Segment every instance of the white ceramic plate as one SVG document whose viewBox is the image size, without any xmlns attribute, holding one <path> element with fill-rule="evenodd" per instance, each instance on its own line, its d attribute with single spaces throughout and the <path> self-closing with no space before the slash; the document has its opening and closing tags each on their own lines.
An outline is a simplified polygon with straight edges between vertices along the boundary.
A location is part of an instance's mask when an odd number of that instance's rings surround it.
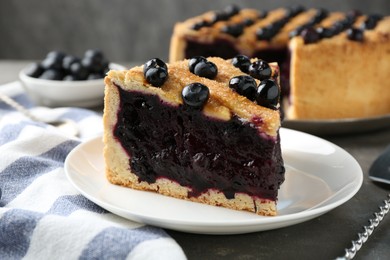
<svg viewBox="0 0 390 260">
<path fill-rule="evenodd" d="M 285 119 L 281 126 L 288 128 L 306 132 L 317 135 L 335 135 L 357 133 L 361 133 L 378 130 L 390 127 L 390 114 L 386 115 L 366 118 L 353 118 L 339 119 L 317 120 L 293 120 Z"/>
<path fill-rule="evenodd" d="M 286 168 L 286 180 L 281 187 L 279 194 L 278 209 L 278 216 L 270 217 L 263 217 L 252 213 L 238 211 L 181 200 L 149 192 L 139 191 L 110 184 L 105 177 L 102 152 L 103 146 L 101 137 L 90 140 L 76 147 L 68 156 L 65 162 L 65 171 L 70 182 L 87 198 L 104 208 L 113 213 L 134 221 L 180 231 L 207 234 L 235 234 L 253 232 L 274 229 L 292 225 L 303 222 L 325 213 L 349 200 L 358 191 L 362 184 L 363 176 L 360 166 L 352 156 L 338 146 L 317 137 L 297 131 L 286 129 L 281 129 L 282 150 Z"/>
</svg>

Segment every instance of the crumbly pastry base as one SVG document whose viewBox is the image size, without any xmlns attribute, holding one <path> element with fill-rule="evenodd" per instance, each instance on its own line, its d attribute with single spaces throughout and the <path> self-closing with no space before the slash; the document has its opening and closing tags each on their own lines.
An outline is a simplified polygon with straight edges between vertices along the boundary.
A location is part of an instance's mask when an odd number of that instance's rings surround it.
<svg viewBox="0 0 390 260">
<path fill-rule="evenodd" d="M 197 202 L 214 206 L 219 206 L 235 210 L 247 211 L 255 213 L 259 215 L 268 216 L 274 216 L 277 214 L 276 207 L 276 203 L 273 201 L 253 198 L 245 194 L 236 193 L 234 199 L 227 199 L 223 193 L 214 190 L 210 190 L 197 197 L 188 197 L 190 189 L 182 186 L 170 180 L 163 178 L 158 179 L 155 183 L 150 184 L 146 182 L 138 182 L 138 177 L 129 170 L 120 174 L 109 170 L 106 170 L 106 175 L 109 181 L 114 184 L 139 190 L 155 192 L 164 195 L 193 202 Z"/>
<path fill-rule="evenodd" d="M 188 197 L 189 188 L 180 185 L 174 182 L 164 178 L 159 178 L 155 183 L 139 182 L 137 177 L 131 170 L 129 164 L 129 156 L 119 142 L 113 135 L 113 130 L 117 121 L 117 112 L 120 104 L 119 93 L 117 85 L 126 90 L 140 91 L 146 93 L 157 95 L 163 100 L 174 105 L 182 101 L 177 99 L 176 89 L 179 84 L 183 86 L 191 82 L 203 82 L 208 85 L 211 91 L 211 96 L 205 108 L 204 112 L 222 119 L 228 120 L 233 112 L 249 119 L 256 115 L 262 116 L 264 120 L 263 130 L 271 136 L 275 136 L 280 126 L 279 113 L 273 110 L 254 105 L 251 101 L 242 101 L 242 97 L 238 96 L 227 87 L 206 79 L 198 77 L 188 72 L 187 65 L 188 61 L 184 61 L 173 66 L 169 66 L 170 75 L 167 82 L 164 84 L 163 89 L 154 87 L 150 85 L 144 80 L 141 66 L 128 71 L 110 71 L 105 79 L 105 102 L 103 120 L 105 130 L 103 135 L 104 149 L 104 156 L 106 164 L 106 176 L 111 183 L 140 190 L 157 192 L 157 193 L 181 199 L 238 210 L 243 210 L 255 213 L 259 215 L 273 216 L 277 214 L 276 205 L 275 201 L 256 198 L 240 193 L 236 193 L 234 199 L 227 199 L 223 193 L 215 190 L 209 190 L 198 197 Z M 213 99 L 213 91 L 217 91 L 221 89 L 226 92 L 223 99 Z M 217 80 L 225 84 L 231 76 L 220 73 Z M 215 58 L 212 62 L 216 62 L 219 68 L 223 67 L 223 59 Z M 244 104 L 236 108 L 237 99 L 240 99 Z M 240 75 L 240 71 L 233 70 L 228 72 Z M 173 78 L 175 74 L 179 78 Z M 226 71 L 226 68 L 220 71 Z M 234 107 L 235 111 L 231 111 Z"/>
</svg>

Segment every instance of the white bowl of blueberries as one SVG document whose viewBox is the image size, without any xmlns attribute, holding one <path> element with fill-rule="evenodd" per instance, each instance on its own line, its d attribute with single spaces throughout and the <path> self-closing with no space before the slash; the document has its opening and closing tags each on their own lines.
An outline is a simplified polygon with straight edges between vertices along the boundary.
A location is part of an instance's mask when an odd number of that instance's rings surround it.
<svg viewBox="0 0 390 260">
<path fill-rule="evenodd" d="M 109 69 L 122 70 L 126 68 L 118 64 L 108 62 L 101 50 L 90 49 L 86 51 L 83 57 L 81 58 L 58 51 L 53 51 L 48 53 L 45 59 L 39 62 L 34 62 L 19 72 L 19 77 L 23 86 L 32 100 L 39 105 L 54 107 L 55 106 L 68 106 L 89 107 L 98 106 L 103 103 L 104 95 L 104 78 Z"/>
</svg>

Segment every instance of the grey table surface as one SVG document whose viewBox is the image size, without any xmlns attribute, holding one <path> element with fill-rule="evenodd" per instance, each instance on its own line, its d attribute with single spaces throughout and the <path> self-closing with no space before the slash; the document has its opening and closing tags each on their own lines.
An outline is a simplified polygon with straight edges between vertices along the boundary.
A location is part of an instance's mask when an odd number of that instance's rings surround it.
<svg viewBox="0 0 390 260">
<path fill-rule="evenodd" d="M 390 126 L 380 130 L 358 134 L 330 135 L 321 137 L 341 147 L 351 154 L 359 163 L 364 173 L 364 179 L 362 187 L 356 195 L 346 203 L 327 213 L 312 220 L 289 227 L 268 231 L 237 235 L 206 235 L 192 234 L 166 230 L 181 246 L 189 259 L 328 259 L 332 259 L 344 254 L 344 248 L 351 246 L 351 240 L 357 239 L 357 233 L 363 231 L 362 227 L 368 224 L 368 220 L 383 202 L 390 190 L 390 185 L 383 185 L 374 183 L 368 179 L 368 169 L 377 156 L 390 144 Z M 390 217 L 386 217 L 354 259 L 390 259 Z M 27 65 L 25 61 L 0 60 L 0 85 L 17 80 L 19 70 Z M 121 63 L 125 65 L 132 63 Z"/>
</svg>

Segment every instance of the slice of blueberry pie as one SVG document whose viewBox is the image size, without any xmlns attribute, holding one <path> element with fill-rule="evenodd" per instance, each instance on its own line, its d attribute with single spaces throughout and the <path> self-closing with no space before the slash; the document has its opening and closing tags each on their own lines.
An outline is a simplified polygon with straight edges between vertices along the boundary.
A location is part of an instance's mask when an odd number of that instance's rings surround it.
<svg viewBox="0 0 390 260">
<path fill-rule="evenodd" d="M 356 118 L 385 115 L 390 113 L 390 82 L 387 78 L 390 70 L 390 16 L 371 14 L 366 15 L 358 11 L 342 12 L 331 12 L 324 9 L 306 9 L 301 6 L 274 9 L 267 12 L 253 9 L 244 9 L 231 5 L 220 11 L 211 11 L 176 24 L 172 35 L 170 49 L 170 62 L 199 55 L 206 56 L 216 56 L 228 59 L 240 54 L 250 57 L 257 57 L 267 61 L 275 61 L 279 64 L 281 73 L 280 77 L 282 90 L 283 106 L 287 119 L 323 119 Z"/>
<path fill-rule="evenodd" d="M 279 71 L 276 64 L 240 57 L 230 60 L 197 56 L 191 59 L 167 64 L 159 59 L 153 59 L 140 66 L 127 71 L 110 71 L 105 79 L 104 138 L 104 152 L 107 179 L 112 183 L 140 190 L 152 191 L 177 198 L 239 210 L 249 211 L 261 215 L 276 215 L 277 211 L 276 206 L 278 190 L 283 182 L 285 170 L 281 152 L 279 132 L 280 124 L 279 99 Z"/>
</svg>

